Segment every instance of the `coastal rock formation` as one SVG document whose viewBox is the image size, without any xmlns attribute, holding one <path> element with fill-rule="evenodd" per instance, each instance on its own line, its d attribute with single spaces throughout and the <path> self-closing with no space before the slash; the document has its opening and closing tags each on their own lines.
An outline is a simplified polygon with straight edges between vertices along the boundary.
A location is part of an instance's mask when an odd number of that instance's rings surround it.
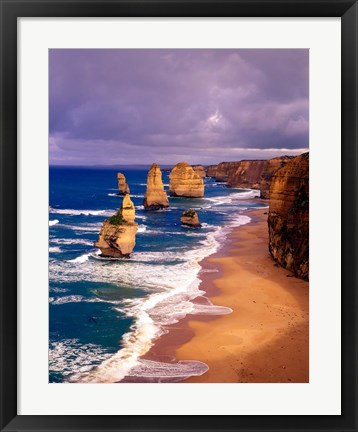
<svg viewBox="0 0 358 432">
<path fill-rule="evenodd" d="M 193 170 L 202 178 L 206 177 L 206 173 L 205 169 L 203 165 L 192 165 Z"/>
<path fill-rule="evenodd" d="M 169 207 L 169 203 L 167 195 L 164 189 L 164 186 L 162 180 L 162 173 L 159 166 L 155 163 L 153 163 L 148 173 L 147 186 L 146 192 L 144 198 L 143 204 L 145 209 L 152 210 L 156 210 L 164 208 Z"/>
<path fill-rule="evenodd" d="M 209 177 L 214 177 L 216 176 L 217 166 L 219 165 L 210 165 L 208 166 L 207 167 L 206 172 L 206 176 Z"/>
<path fill-rule="evenodd" d="M 259 186 L 260 192 L 260 198 L 265 199 L 269 198 L 270 187 L 272 179 L 275 173 L 281 168 L 289 161 L 294 157 L 292 156 L 281 156 L 268 160 L 266 164 L 265 168 L 262 173 L 260 182 Z"/>
<path fill-rule="evenodd" d="M 95 244 L 101 251 L 102 256 L 107 257 L 119 258 L 122 257 L 129 257 L 135 245 L 136 234 L 138 229 L 138 224 L 134 221 L 135 217 L 135 210 L 134 205 L 127 193 L 123 199 L 122 207 L 117 213 L 104 221 L 100 232 L 98 241 Z"/>
<path fill-rule="evenodd" d="M 309 275 L 309 153 L 305 153 L 288 161 L 283 168 L 279 169 L 275 174 L 271 183 L 268 223 L 269 235 L 269 250 L 275 261 L 283 267 L 291 271 L 297 276 L 304 279 L 308 279 Z"/>
<path fill-rule="evenodd" d="M 244 160 L 239 162 L 237 167 L 235 171 L 232 170 L 228 175 L 228 186 L 230 187 L 259 189 L 262 174 L 265 169 L 267 164 L 267 160 Z"/>
<path fill-rule="evenodd" d="M 240 165 L 240 162 L 236 161 L 232 162 L 222 162 L 217 165 L 215 177 L 217 182 L 227 182 L 229 178 L 233 177 L 232 176 L 236 171 Z"/>
<path fill-rule="evenodd" d="M 127 185 L 125 175 L 119 172 L 117 173 L 118 187 L 119 191 L 119 195 L 123 195 L 131 193 L 130 192 L 130 190 L 128 184 Z"/>
<path fill-rule="evenodd" d="M 183 212 L 181 217 L 180 220 L 182 224 L 194 227 L 201 227 L 197 213 L 195 210 L 190 209 Z"/>
<path fill-rule="evenodd" d="M 169 191 L 170 196 L 187 197 L 204 197 L 204 184 L 203 180 L 193 169 L 187 162 L 182 162 L 175 165 L 170 174 L 170 178 Z"/>
<path fill-rule="evenodd" d="M 133 222 L 135 219 L 135 208 L 134 204 L 130 198 L 129 194 L 128 194 L 124 196 L 122 204 L 120 211 L 122 215 L 123 219 L 124 219 L 128 222 Z"/>
</svg>

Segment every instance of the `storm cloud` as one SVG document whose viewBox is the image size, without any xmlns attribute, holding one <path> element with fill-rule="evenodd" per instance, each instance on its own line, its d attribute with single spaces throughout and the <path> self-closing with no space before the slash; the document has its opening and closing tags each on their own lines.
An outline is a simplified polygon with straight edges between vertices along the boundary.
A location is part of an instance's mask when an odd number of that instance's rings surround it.
<svg viewBox="0 0 358 432">
<path fill-rule="evenodd" d="M 225 161 L 255 158 L 264 159 L 284 154 L 297 154 L 307 150 L 309 143 L 308 50 L 270 50 L 183 49 L 179 50 L 141 49 L 51 49 L 49 55 L 50 163 L 60 165 L 79 165 L 150 164 L 154 161 L 164 164 L 171 164 L 184 160 L 190 163 L 210 164 Z"/>
</svg>

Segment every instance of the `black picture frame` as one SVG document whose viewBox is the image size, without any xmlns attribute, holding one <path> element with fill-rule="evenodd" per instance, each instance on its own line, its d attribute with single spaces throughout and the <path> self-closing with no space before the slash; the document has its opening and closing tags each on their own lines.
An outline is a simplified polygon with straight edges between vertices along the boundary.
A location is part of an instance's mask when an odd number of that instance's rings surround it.
<svg viewBox="0 0 358 432">
<path fill-rule="evenodd" d="M 357 322 L 354 317 L 357 306 L 357 141 L 357 93 L 358 3 L 351 0 L 203 0 L 146 1 L 96 0 L 36 0 L 0 0 L 1 12 L 1 111 L 0 121 L 1 145 L 1 169 L 0 222 L 1 238 L 0 261 L 1 293 L 1 406 L 0 431 L 137 431 L 141 430 L 190 431 L 218 430 L 227 431 L 319 431 L 357 431 Z M 248 416 L 161 416 L 65 416 L 17 415 L 17 186 L 17 18 L 22 17 L 178 17 L 341 17 L 342 79 L 342 265 L 342 414 L 338 416 L 285 416 Z"/>
</svg>

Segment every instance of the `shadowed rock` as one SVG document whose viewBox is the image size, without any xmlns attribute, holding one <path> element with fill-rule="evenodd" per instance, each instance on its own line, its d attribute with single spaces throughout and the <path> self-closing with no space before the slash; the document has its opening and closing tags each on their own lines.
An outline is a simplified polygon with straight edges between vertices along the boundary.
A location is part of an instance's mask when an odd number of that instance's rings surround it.
<svg viewBox="0 0 358 432">
<path fill-rule="evenodd" d="M 285 166 L 277 171 L 271 182 L 268 223 L 269 235 L 269 250 L 275 261 L 283 267 L 293 271 L 295 275 L 304 279 L 308 279 L 309 275 L 309 153 L 305 153 L 288 161 Z"/>
</svg>

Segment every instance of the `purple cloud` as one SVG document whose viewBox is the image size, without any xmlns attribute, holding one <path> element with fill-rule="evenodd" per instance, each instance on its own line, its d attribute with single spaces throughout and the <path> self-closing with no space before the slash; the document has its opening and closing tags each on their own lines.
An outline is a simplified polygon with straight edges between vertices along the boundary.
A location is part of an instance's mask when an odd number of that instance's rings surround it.
<svg viewBox="0 0 358 432">
<path fill-rule="evenodd" d="M 151 163 L 155 161 L 168 164 L 185 160 L 191 163 L 215 163 L 225 160 L 237 160 L 243 158 L 265 158 L 284 154 L 297 154 L 308 148 L 308 50 L 216 50 L 194 49 L 172 50 L 120 50 L 52 49 L 50 53 L 50 163 L 55 164 L 67 164 L 74 165 Z"/>
</svg>

